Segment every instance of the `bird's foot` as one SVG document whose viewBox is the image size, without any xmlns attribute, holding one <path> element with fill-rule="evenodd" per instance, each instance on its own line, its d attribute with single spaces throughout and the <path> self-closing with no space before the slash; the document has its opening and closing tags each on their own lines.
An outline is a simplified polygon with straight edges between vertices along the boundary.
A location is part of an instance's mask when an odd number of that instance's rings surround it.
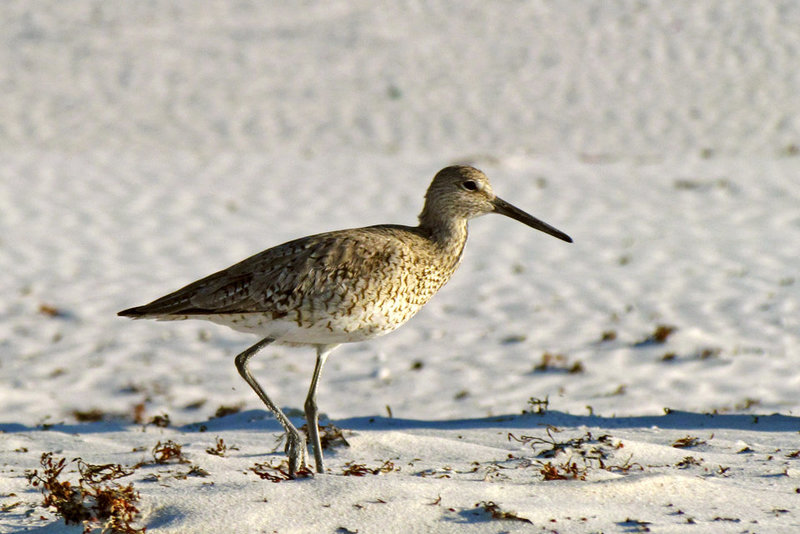
<svg viewBox="0 0 800 534">
<path fill-rule="evenodd" d="M 306 463 L 306 451 L 307 447 L 305 437 L 301 435 L 298 431 L 293 432 L 287 432 L 286 455 L 287 453 L 289 464 L 289 476 L 293 478 L 313 476 L 313 472 L 308 467 Z"/>
</svg>

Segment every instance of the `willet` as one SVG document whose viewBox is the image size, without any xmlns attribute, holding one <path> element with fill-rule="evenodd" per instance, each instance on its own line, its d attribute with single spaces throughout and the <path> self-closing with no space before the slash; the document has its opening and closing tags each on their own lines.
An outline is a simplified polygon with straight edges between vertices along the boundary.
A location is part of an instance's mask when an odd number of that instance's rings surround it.
<svg viewBox="0 0 800 534">
<path fill-rule="evenodd" d="M 569 236 L 497 197 L 484 173 L 470 166 L 450 166 L 437 173 L 427 191 L 418 226 L 382 225 L 330 232 L 304 237 L 273 247 L 145 305 L 118 312 L 122 316 L 163 320 L 204 319 L 241 331 L 258 335 L 263 339 L 235 357 L 236 369 L 286 430 L 290 474 L 293 478 L 306 464 L 306 441 L 288 418 L 267 395 L 248 369 L 248 360 L 270 343 L 316 346 L 317 359 L 304 407 L 309 437 L 314 453 L 317 473 L 324 473 L 316 399 L 321 371 L 329 353 L 341 343 L 362 341 L 391 332 L 413 317 L 449 279 L 460 263 L 467 238 L 467 220 L 489 213 L 499 213 L 565 241 L 573 242 Z"/>
</svg>

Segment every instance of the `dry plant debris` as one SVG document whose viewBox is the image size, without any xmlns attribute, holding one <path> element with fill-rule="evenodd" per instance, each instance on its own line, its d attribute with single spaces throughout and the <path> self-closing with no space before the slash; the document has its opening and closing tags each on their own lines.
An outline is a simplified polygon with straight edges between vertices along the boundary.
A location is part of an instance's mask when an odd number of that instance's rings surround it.
<svg viewBox="0 0 800 534">
<path fill-rule="evenodd" d="M 607 330 L 602 333 L 600 341 L 603 342 L 613 341 L 617 339 L 617 332 L 614 330 Z"/>
<path fill-rule="evenodd" d="M 632 469 L 643 470 L 642 464 L 631 462 L 632 457 L 628 457 L 622 464 L 618 465 L 607 463 L 607 459 L 616 451 L 624 448 L 623 442 L 614 440 L 610 435 L 605 434 L 596 438 L 589 431 L 580 436 L 563 439 L 558 439 L 553 435 L 562 431 L 557 428 L 550 426 L 546 429 L 547 437 L 542 437 L 522 435 L 518 437 L 510 432 L 506 438 L 530 446 L 536 452 L 538 447 L 542 446 L 536 456 L 540 458 L 555 458 L 560 454 L 569 454 L 568 459 L 559 464 L 539 461 L 532 462 L 528 460 L 522 463 L 521 467 L 538 466 L 545 480 L 561 480 L 574 479 L 585 480 L 588 468 L 594 466 L 607 471 L 626 473 Z M 582 468 L 572 457 L 578 457 L 583 463 Z"/>
<path fill-rule="evenodd" d="M 152 451 L 154 461 L 158 464 L 165 464 L 173 462 L 187 464 L 191 462 L 182 454 L 182 446 L 171 440 L 167 440 L 166 442 L 159 441 L 154 447 Z"/>
<path fill-rule="evenodd" d="M 98 409 L 90 409 L 84 411 L 78 410 L 74 410 L 72 413 L 73 417 L 79 422 L 98 422 L 103 420 L 105 416 L 104 412 Z"/>
<path fill-rule="evenodd" d="M 166 414 L 156 415 L 147 423 L 155 426 L 160 428 L 164 428 L 169 427 L 171 423 L 169 415 L 165 413 Z"/>
<path fill-rule="evenodd" d="M 584 372 L 584 367 L 581 361 L 570 363 L 566 355 L 560 354 L 553 354 L 549 352 L 546 352 L 542 354 L 540 363 L 534 366 L 533 373 L 550 372 L 564 372 L 570 374 L 575 374 Z"/>
<path fill-rule="evenodd" d="M 481 508 L 490 515 L 493 519 L 502 520 L 508 520 L 519 521 L 527 523 L 533 523 L 529 519 L 522 517 L 511 512 L 504 511 L 494 501 L 483 501 L 474 505 Z"/>
<path fill-rule="evenodd" d="M 221 437 L 217 437 L 214 447 L 206 448 L 206 452 L 209 454 L 218 456 L 222 457 L 226 456 L 227 452 L 230 450 L 238 450 L 238 447 L 234 446 L 228 446 Z"/>
<path fill-rule="evenodd" d="M 136 505 L 140 496 L 131 483 L 124 486 L 114 480 L 130 475 L 134 472 L 116 464 L 95 465 L 86 463 L 80 457 L 71 461 L 77 464 L 79 477 L 76 484 L 60 479 L 67 464 L 66 458 L 54 458 L 52 453 L 43 453 L 40 461 L 42 472 L 38 470 L 26 471 L 26 477 L 32 486 L 40 488 L 44 497 L 43 506 L 55 508 L 55 513 L 63 518 L 66 524 L 83 524 L 85 534 L 99 528 L 104 532 L 123 534 L 144 533 L 145 527 L 137 528 L 132 525 L 139 511 Z"/>
<path fill-rule="evenodd" d="M 239 405 L 235 405 L 229 406 L 223 405 L 219 406 L 215 413 L 214 418 L 221 418 L 226 416 L 235 414 L 240 412 L 242 408 L 242 404 L 237 404 Z"/>
<path fill-rule="evenodd" d="M 527 414 L 544 415 L 549 407 L 549 396 L 542 399 L 531 397 L 528 401 L 529 409 L 523 409 L 522 413 Z"/>
<path fill-rule="evenodd" d="M 346 476 L 364 476 L 368 474 L 376 475 L 382 473 L 386 473 L 398 470 L 392 461 L 387 460 L 380 466 L 376 468 L 369 468 L 365 465 L 352 462 L 346 463 L 342 474 Z"/>
<path fill-rule="evenodd" d="M 655 330 L 649 336 L 638 342 L 634 346 L 638 347 L 656 344 L 664 344 L 670 336 L 677 331 L 677 327 L 670 325 L 661 324 L 656 326 Z"/>
<path fill-rule="evenodd" d="M 535 452 L 538 445 L 547 446 L 537 454 L 538 457 L 547 458 L 554 458 L 558 453 L 570 450 L 574 450 L 584 457 L 590 459 L 604 459 L 608 454 L 599 447 L 588 447 L 588 445 L 601 444 L 617 449 L 622 448 L 622 443 L 613 444 L 609 435 L 603 435 L 596 439 L 589 431 L 580 436 L 562 440 L 558 440 L 553 434 L 562 432 L 557 428 L 549 425 L 546 430 L 547 438 L 525 435 L 518 437 L 511 433 L 506 437 L 509 441 L 513 440 L 530 446 Z"/>
<path fill-rule="evenodd" d="M 330 450 L 339 447 L 349 447 L 350 445 L 344 437 L 345 431 L 331 423 L 325 426 L 318 425 L 320 440 L 323 450 Z M 303 425 L 300 430 L 307 434 L 308 434 L 307 425 Z"/>
<path fill-rule="evenodd" d="M 49 317 L 56 318 L 68 318 L 70 314 L 66 311 L 55 306 L 45 303 L 39 305 L 38 311 L 42 314 Z"/>
<path fill-rule="evenodd" d="M 259 478 L 276 483 L 292 480 L 288 470 L 288 459 L 276 461 L 267 461 L 255 464 L 249 470 L 256 474 Z M 302 467 L 296 471 L 296 478 L 303 478 L 312 477 L 313 473 L 306 467 Z"/>
<path fill-rule="evenodd" d="M 693 436 L 687 436 L 678 439 L 670 445 L 675 448 L 690 448 L 705 444 L 707 443 L 705 441 Z"/>
<path fill-rule="evenodd" d="M 651 522 L 635 519 L 627 518 L 623 521 L 617 524 L 622 527 L 626 527 L 626 532 L 650 532 L 649 526 Z"/>
<path fill-rule="evenodd" d="M 576 462 L 571 462 L 568 460 L 561 464 L 555 465 L 550 462 L 544 463 L 539 462 L 541 467 L 540 471 L 544 481 L 563 480 L 586 480 L 587 467 L 578 467 Z"/>
<path fill-rule="evenodd" d="M 675 466 L 681 469 L 687 469 L 693 466 L 702 466 L 702 461 L 692 456 L 686 456 L 680 461 L 675 464 Z"/>
</svg>

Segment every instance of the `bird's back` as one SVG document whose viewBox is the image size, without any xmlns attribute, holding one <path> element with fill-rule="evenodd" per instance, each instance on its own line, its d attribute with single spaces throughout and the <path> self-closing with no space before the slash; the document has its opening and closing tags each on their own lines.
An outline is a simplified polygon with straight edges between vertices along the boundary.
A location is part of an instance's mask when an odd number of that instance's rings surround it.
<svg viewBox="0 0 800 534">
<path fill-rule="evenodd" d="M 420 228 L 395 225 L 381 225 L 319 234 L 291 241 L 264 251 L 145 305 L 119 312 L 124 316 L 165 320 L 203 318 L 243 331 L 274 337 L 280 342 L 297 343 L 337 343 L 367 339 L 392 331 L 412 317 L 449 279 L 459 262 L 463 243 L 456 253 L 442 251 Z"/>
</svg>

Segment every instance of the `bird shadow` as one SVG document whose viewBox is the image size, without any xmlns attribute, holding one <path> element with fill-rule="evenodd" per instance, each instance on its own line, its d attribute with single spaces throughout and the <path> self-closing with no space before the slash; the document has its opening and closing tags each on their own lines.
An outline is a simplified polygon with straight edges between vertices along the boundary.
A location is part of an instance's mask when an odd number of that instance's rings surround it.
<svg viewBox="0 0 800 534">
<path fill-rule="evenodd" d="M 423 429 L 459 430 L 501 427 L 511 429 L 552 426 L 563 427 L 595 427 L 611 429 L 655 428 L 680 430 L 697 429 L 725 429 L 770 432 L 800 432 L 800 417 L 778 414 L 713 414 L 677 411 L 673 410 L 661 415 L 625 416 L 577 415 L 556 411 L 547 411 L 541 414 L 529 413 L 503 415 L 479 418 L 427 420 L 379 416 L 364 416 L 322 421 L 349 430 L 400 430 Z M 176 430 L 187 432 L 215 432 L 243 430 L 283 431 L 282 427 L 267 411 L 254 409 L 203 421 L 177 426 Z M 100 421 L 74 424 L 60 423 L 44 426 L 30 426 L 13 422 L 0 423 L 0 432 L 7 433 L 46 431 L 79 434 L 123 432 L 142 426 L 134 423 Z M 301 418 L 294 418 L 299 425 L 304 423 Z"/>
<path fill-rule="evenodd" d="M 510 430 L 541 426 L 576 427 L 596 427 L 612 429 L 656 428 L 680 430 L 697 429 L 724 429 L 772 432 L 800 432 L 800 417 L 778 414 L 709 414 L 671 410 L 661 415 L 627 416 L 577 415 L 556 411 L 548 411 L 542 414 L 524 413 L 475 418 L 428 420 L 378 416 L 365 416 L 322 421 L 348 430 L 401 430 L 424 429 L 459 430 L 502 427 Z M 183 426 L 183 430 L 223 431 L 261 428 L 272 431 L 282 431 L 281 427 L 268 412 L 261 410 L 248 410 L 224 417 Z M 298 424 L 303 424 L 302 419 L 297 419 Z"/>
<path fill-rule="evenodd" d="M 436 428 L 446 430 L 473 429 L 485 427 L 502 427 L 510 429 L 529 428 L 534 426 L 583 427 L 597 427 L 613 429 L 638 428 L 654 428 L 682 430 L 689 429 L 732 429 L 771 432 L 782 431 L 793 432 L 800 431 L 800 418 L 778 414 L 763 415 L 747 414 L 710 414 L 676 411 L 671 411 L 662 415 L 631 416 L 623 417 L 609 417 L 598 415 L 576 415 L 555 411 L 548 411 L 542 414 L 519 414 L 470 419 L 426 420 L 379 417 L 362 417 L 336 420 L 335 425 L 355 430 L 382 429 L 429 429 Z"/>
</svg>

